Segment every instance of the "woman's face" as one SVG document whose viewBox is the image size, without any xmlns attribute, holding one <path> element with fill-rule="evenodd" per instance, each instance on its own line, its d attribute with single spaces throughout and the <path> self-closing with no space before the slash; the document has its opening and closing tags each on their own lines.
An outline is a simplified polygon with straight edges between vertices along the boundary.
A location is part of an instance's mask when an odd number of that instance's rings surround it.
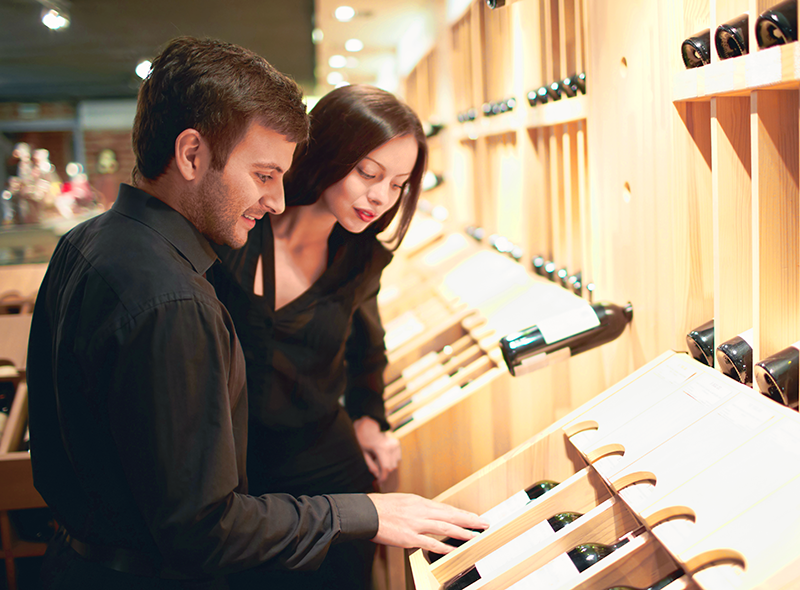
<svg viewBox="0 0 800 590">
<path fill-rule="evenodd" d="M 404 135 L 392 139 L 371 152 L 343 179 L 327 188 L 322 195 L 321 200 L 344 228 L 353 233 L 360 233 L 394 205 L 401 196 L 403 185 L 408 179 L 414 167 L 418 154 L 418 144 L 412 135 Z"/>
</svg>

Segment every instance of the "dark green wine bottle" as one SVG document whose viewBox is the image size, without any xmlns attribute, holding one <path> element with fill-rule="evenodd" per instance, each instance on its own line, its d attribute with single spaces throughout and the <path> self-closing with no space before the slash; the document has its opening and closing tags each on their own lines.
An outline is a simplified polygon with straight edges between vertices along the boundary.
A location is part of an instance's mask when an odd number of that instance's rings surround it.
<svg viewBox="0 0 800 590">
<path fill-rule="evenodd" d="M 594 543 L 585 543 L 577 546 L 567 552 L 573 563 L 580 573 L 584 571 L 599 561 L 603 559 L 628 542 L 628 538 L 623 538 L 616 543 L 609 545 Z"/>
</svg>

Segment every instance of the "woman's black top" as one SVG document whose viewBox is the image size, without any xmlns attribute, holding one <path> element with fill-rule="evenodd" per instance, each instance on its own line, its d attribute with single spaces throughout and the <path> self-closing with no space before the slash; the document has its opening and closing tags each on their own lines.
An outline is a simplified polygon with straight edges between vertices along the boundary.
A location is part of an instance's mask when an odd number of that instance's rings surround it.
<svg viewBox="0 0 800 590">
<path fill-rule="evenodd" d="M 207 275 L 231 315 L 246 357 L 248 398 L 250 411 L 247 466 L 250 493 L 256 495 L 278 491 L 295 495 L 366 491 L 373 481 L 354 433 L 351 419 L 369 415 L 387 429 L 383 399 L 383 373 L 387 362 L 377 301 L 381 273 L 393 255 L 372 236 L 353 234 L 336 225 L 329 239 L 327 269 L 307 291 L 275 312 L 274 238 L 268 215 L 252 231 L 242 249 L 216 248 L 223 265 L 217 264 Z M 253 287 L 259 254 L 263 257 L 263 296 L 255 295 Z"/>
</svg>

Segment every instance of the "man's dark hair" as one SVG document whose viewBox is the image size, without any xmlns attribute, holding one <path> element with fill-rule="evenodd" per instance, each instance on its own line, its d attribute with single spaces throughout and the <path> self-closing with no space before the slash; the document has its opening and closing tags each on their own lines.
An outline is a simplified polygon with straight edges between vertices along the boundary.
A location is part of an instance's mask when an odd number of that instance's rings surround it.
<svg viewBox="0 0 800 590">
<path fill-rule="evenodd" d="M 295 151 L 294 163 L 285 177 L 286 206 L 307 205 L 316 202 L 325 190 L 348 175 L 365 156 L 391 139 L 407 135 L 415 139 L 418 146 L 418 155 L 410 176 L 404 184 L 401 197 L 394 206 L 363 232 L 376 235 L 387 228 L 400 210 L 401 216 L 397 228 L 389 241 L 395 249 L 403 239 L 415 211 L 427 162 L 428 149 L 424 132 L 419 119 L 412 109 L 390 93 L 375 87 L 359 85 L 351 85 L 335 89 L 319 100 L 310 113 L 311 125 L 310 139 L 307 145 L 299 145 Z"/>
<path fill-rule="evenodd" d="M 140 88 L 132 137 L 136 163 L 133 173 L 134 182 L 141 177 L 154 181 L 164 172 L 174 156 L 175 139 L 186 129 L 195 129 L 207 140 L 212 154 L 211 167 L 217 171 L 223 169 L 232 150 L 244 136 L 251 122 L 255 121 L 285 136 L 290 142 L 303 143 L 308 137 L 308 119 L 300 88 L 293 80 L 279 72 L 260 56 L 239 46 L 212 39 L 180 37 L 171 41 L 153 62 L 151 71 Z"/>
</svg>

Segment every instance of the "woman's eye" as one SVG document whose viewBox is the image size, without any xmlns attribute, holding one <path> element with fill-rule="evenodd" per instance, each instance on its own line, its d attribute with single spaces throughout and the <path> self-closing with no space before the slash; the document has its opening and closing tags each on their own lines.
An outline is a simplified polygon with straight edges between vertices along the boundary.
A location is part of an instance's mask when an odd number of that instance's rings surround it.
<svg viewBox="0 0 800 590">
<path fill-rule="evenodd" d="M 364 170 L 359 168 L 358 171 L 362 177 L 366 179 L 370 179 L 370 180 L 375 178 L 375 175 L 371 175 L 369 174 Z"/>
</svg>

